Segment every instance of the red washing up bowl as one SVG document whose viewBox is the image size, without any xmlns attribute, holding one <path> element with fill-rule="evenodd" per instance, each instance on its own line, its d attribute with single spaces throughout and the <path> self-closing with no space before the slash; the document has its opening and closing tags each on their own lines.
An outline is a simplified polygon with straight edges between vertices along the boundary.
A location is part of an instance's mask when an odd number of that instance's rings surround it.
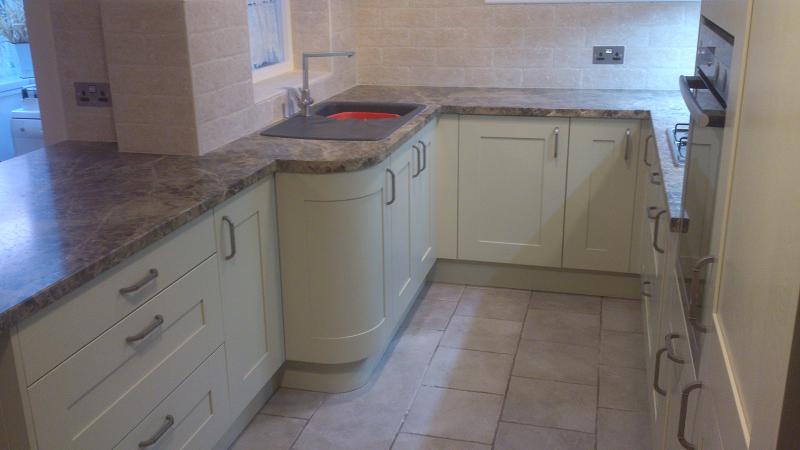
<svg viewBox="0 0 800 450">
<path fill-rule="evenodd" d="M 400 114 L 377 112 L 353 111 L 345 111 L 325 116 L 330 119 L 341 120 L 358 120 L 362 121 L 384 119 L 400 118 Z"/>
</svg>

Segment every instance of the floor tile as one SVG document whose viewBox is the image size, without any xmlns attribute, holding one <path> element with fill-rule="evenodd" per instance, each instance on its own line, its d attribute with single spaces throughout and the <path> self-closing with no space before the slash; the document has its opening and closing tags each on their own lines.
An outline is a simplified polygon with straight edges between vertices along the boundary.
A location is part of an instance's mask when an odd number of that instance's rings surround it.
<svg viewBox="0 0 800 450">
<path fill-rule="evenodd" d="M 650 432 L 650 425 L 649 414 L 645 412 L 633 412 L 599 408 L 598 414 L 597 450 L 639 450 L 651 448 L 652 444 Z"/>
<path fill-rule="evenodd" d="M 448 347 L 502 353 L 515 354 L 517 343 L 522 326 L 518 322 L 462 316 L 454 315 L 442 339 L 441 345 Z"/>
<path fill-rule="evenodd" d="M 597 385 L 597 372 L 599 361 L 599 352 L 597 348 L 567 344 L 522 339 L 514 363 L 512 375 L 519 376 L 591 385 Z"/>
<path fill-rule="evenodd" d="M 286 450 L 290 449 L 295 440 L 302 430 L 306 420 L 257 414 L 230 449 L 231 450 Z"/>
<path fill-rule="evenodd" d="M 552 310 L 574 312 L 586 314 L 595 314 L 599 315 L 601 312 L 601 297 L 590 296 L 570 294 L 542 292 L 533 291 L 529 307 L 533 309 Z"/>
<path fill-rule="evenodd" d="M 423 295 L 423 299 L 434 299 L 443 300 L 458 301 L 465 287 L 466 286 L 461 285 L 442 283 L 431 283 Z"/>
<path fill-rule="evenodd" d="M 467 287 L 462 295 L 456 314 L 460 315 L 516 321 L 520 322 L 524 321 L 530 298 L 530 291 L 508 289 L 473 287 Z"/>
<path fill-rule="evenodd" d="M 642 334 L 618 332 L 612 331 L 603 331 L 601 338 L 601 364 L 614 367 L 645 368 L 644 351 L 644 338 Z"/>
<path fill-rule="evenodd" d="M 498 429 L 495 445 L 495 450 L 595 450 L 595 438 L 593 434 L 564 430 L 501 422 Z"/>
<path fill-rule="evenodd" d="M 549 310 L 540 310 L 532 309 L 528 312 L 522 335 L 523 339 L 531 339 L 543 341 L 564 343 L 591 346 L 597 346 L 599 340 L 600 322 L 600 317 L 595 315 L 579 313 Z"/>
<path fill-rule="evenodd" d="M 493 440 L 499 415 L 502 405 L 503 397 L 499 395 L 461 391 L 424 386 L 419 390 L 403 426 L 405 432 L 491 444 Z"/>
<path fill-rule="evenodd" d="M 431 362 L 423 381 L 424 385 L 491 393 L 504 395 L 510 374 L 513 359 L 512 355 L 439 347 Z"/>
<path fill-rule="evenodd" d="M 597 388 L 593 386 L 557 382 L 516 377 L 512 377 L 502 415 L 502 420 L 512 422 L 594 433 L 595 427 L 597 401 Z"/>
<path fill-rule="evenodd" d="M 456 309 L 459 301 L 441 300 L 432 298 L 422 300 L 414 312 L 409 323 L 409 327 L 416 327 L 433 329 L 438 330 L 445 330 L 451 317 Z"/>
<path fill-rule="evenodd" d="M 476 443 L 424 436 L 404 433 L 399 433 L 391 450 L 491 450 L 491 446 Z"/>
<path fill-rule="evenodd" d="M 262 408 L 261 413 L 279 416 L 307 419 L 311 417 L 324 400 L 327 394 L 309 391 L 281 388 L 272 397 L 266 405 Z"/>
<path fill-rule="evenodd" d="M 602 366 L 599 372 L 599 406 L 609 408 L 633 411 L 647 411 L 648 405 L 648 386 L 644 369 L 621 368 Z"/>
<path fill-rule="evenodd" d="M 602 313 L 602 329 L 607 330 L 642 333 L 643 328 L 643 322 L 641 312 L 641 302 L 637 301 L 613 299 L 604 299 Z"/>
</svg>

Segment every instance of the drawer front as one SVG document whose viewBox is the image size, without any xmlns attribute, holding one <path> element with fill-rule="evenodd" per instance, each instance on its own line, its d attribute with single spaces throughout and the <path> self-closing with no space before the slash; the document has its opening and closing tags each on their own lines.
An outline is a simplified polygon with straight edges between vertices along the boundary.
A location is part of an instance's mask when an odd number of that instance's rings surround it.
<svg viewBox="0 0 800 450">
<path fill-rule="evenodd" d="M 230 424 L 230 414 L 228 406 L 226 369 L 225 364 L 225 348 L 220 347 L 161 403 L 130 433 L 114 448 L 121 450 L 138 450 L 142 448 L 149 448 L 162 450 L 175 449 L 210 450 L 223 435 Z M 150 447 L 145 446 L 152 443 Z"/>
<path fill-rule="evenodd" d="M 27 389 L 40 448 L 106 449 L 114 446 L 209 355 L 222 344 L 222 314 L 216 258 L 212 257 L 72 356 Z"/>
<path fill-rule="evenodd" d="M 45 374 L 172 283 L 215 252 L 213 218 L 208 214 L 177 231 L 72 294 L 21 324 L 18 333 L 27 385 L 31 385 Z M 158 276 L 135 292 L 121 295 L 120 289 L 133 286 L 147 277 L 152 269 L 158 270 Z"/>
</svg>

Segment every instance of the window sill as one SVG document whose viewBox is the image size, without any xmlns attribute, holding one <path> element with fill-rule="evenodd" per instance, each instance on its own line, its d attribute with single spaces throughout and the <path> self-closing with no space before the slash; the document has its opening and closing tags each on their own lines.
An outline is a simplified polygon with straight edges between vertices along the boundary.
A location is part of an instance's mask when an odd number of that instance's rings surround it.
<svg viewBox="0 0 800 450">
<path fill-rule="evenodd" d="M 254 91 L 254 99 L 256 104 L 265 101 L 277 95 L 285 95 L 288 88 L 300 88 L 302 85 L 302 71 L 291 71 L 258 81 L 254 81 L 253 85 Z M 310 84 L 317 83 L 331 76 L 331 72 L 311 72 L 309 75 Z"/>
</svg>

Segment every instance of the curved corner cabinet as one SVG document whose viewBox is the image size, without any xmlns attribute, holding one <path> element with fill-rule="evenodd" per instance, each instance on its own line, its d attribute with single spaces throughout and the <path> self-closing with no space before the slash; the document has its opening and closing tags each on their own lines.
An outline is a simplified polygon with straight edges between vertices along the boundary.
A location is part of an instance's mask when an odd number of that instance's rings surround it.
<svg viewBox="0 0 800 450">
<path fill-rule="evenodd" d="M 379 165 L 361 171 L 331 174 L 278 174 L 278 202 L 282 276 L 287 365 L 283 381 L 285 386 L 336 392 L 352 390 L 365 382 L 412 303 L 434 262 L 431 179 L 433 158 L 432 135 L 435 124 L 431 123 Z"/>
</svg>

